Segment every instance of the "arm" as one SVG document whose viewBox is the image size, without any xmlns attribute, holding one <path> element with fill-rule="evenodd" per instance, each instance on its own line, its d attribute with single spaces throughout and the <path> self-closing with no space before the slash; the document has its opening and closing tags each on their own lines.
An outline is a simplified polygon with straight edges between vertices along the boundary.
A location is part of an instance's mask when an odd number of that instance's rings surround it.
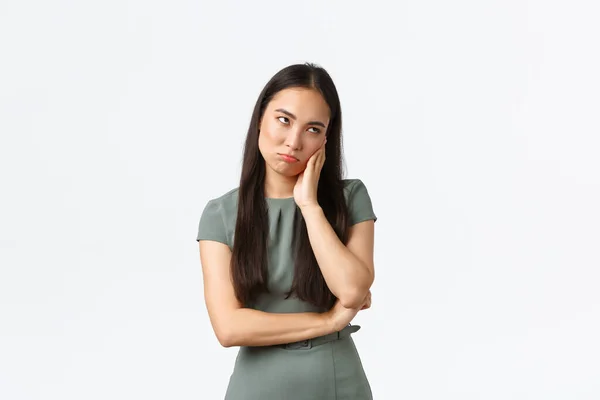
<svg viewBox="0 0 600 400">
<path fill-rule="evenodd" d="M 316 205 L 312 205 L 301 208 L 303 216 L 306 222 L 310 243 L 324 278 L 329 288 L 345 307 L 350 308 L 360 307 L 367 296 L 374 279 L 374 264 L 373 260 L 374 244 L 374 220 L 369 220 L 358 223 L 350 227 L 348 242 L 346 246 L 340 241 L 335 232 L 327 220 L 320 206 Z"/>
<path fill-rule="evenodd" d="M 212 327 L 221 345 L 225 347 L 238 346 L 262 346 L 280 344 L 303 340 L 331 333 L 337 330 L 335 325 L 329 313 L 295 313 L 283 314 L 269 313 L 243 307 L 236 298 L 231 280 L 230 269 L 231 252 L 228 246 L 216 241 L 200 240 L 199 244 L 204 284 L 204 295 L 207 308 Z"/>
</svg>

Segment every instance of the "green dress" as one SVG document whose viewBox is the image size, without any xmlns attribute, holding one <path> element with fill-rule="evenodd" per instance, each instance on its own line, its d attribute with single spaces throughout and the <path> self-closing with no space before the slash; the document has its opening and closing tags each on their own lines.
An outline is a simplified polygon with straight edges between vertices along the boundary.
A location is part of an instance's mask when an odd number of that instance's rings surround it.
<svg viewBox="0 0 600 400">
<path fill-rule="evenodd" d="M 281 346 L 240 347 L 226 393 L 225 400 L 363 400 L 372 399 L 371 389 L 352 337 L 348 336 L 306 349 L 285 348 Z M 324 312 L 312 305 L 293 297 L 285 299 L 285 294 L 291 287 L 294 270 L 292 249 L 293 239 L 293 224 L 296 207 L 294 198 L 267 198 L 269 221 L 269 270 L 268 286 L 271 293 L 265 293 L 258 297 L 253 308 L 266 312 L 281 313 L 308 312 Z M 203 211 L 199 223 L 197 240 L 212 240 L 227 244 L 232 250 L 237 212 L 238 188 L 208 202 Z M 376 220 L 369 193 L 360 179 L 345 179 L 344 190 L 348 206 L 350 225 L 369 220 Z"/>
</svg>

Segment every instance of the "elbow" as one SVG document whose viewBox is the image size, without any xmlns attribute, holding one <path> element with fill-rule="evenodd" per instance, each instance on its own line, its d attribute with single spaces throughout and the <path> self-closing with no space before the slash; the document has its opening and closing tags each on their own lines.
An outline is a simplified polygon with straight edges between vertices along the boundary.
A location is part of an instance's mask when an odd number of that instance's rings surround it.
<svg viewBox="0 0 600 400">
<path fill-rule="evenodd" d="M 346 308 L 350 308 L 354 309 L 361 308 L 365 300 L 370 288 L 373 281 L 374 280 L 370 279 L 362 285 L 355 285 L 347 289 L 339 298 L 341 305 Z"/>
<path fill-rule="evenodd" d="M 362 298 L 359 302 L 358 298 L 344 297 L 343 297 L 339 299 L 342 306 L 349 309 L 356 309 L 361 307 L 362 305 Z"/>
<path fill-rule="evenodd" d="M 215 330 L 215 333 L 218 341 L 221 346 L 225 348 L 229 348 L 235 346 L 236 346 L 235 340 L 236 340 L 232 332 L 232 330 L 225 327 L 219 327 L 221 328 Z"/>
<path fill-rule="evenodd" d="M 214 317 L 211 321 L 214 332 L 220 345 L 225 348 L 241 346 L 244 339 L 244 332 L 242 332 L 242 326 L 237 321 L 236 312 L 227 312 L 220 315 L 218 318 Z"/>
<path fill-rule="evenodd" d="M 362 290 L 357 288 L 348 291 L 343 295 L 339 299 L 342 306 L 346 308 L 353 309 L 361 308 L 368 292 L 368 290 Z"/>
<path fill-rule="evenodd" d="M 223 337 L 222 335 L 217 337 L 220 345 L 225 348 L 229 348 L 234 346 L 233 342 L 230 338 L 226 337 Z"/>
</svg>

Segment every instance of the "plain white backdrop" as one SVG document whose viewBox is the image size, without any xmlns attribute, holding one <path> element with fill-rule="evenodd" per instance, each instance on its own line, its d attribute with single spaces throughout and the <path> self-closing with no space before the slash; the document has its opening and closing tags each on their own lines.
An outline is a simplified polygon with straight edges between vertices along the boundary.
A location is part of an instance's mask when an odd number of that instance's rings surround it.
<svg viewBox="0 0 600 400">
<path fill-rule="evenodd" d="M 326 67 L 337 85 L 342 100 L 347 177 L 363 179 L 371 195 L 376 213 L 376 278 L 371 309 L 360 313 L 355 321 L 364 328 L 354 336 L 376 400 L 394 399 L 600 399 L 600 95 L 599 9 L 594 1 L 294 1 L 30 1 L 0 0 L 0 400 L 222 399 L 237 350 L 221 348 L 214 336 L 204 306 L 196 230 L 205 202 L 238 185 L 242 147 L 254 103 L 265 82 L 279 69 L 291 63 L 310 61 Z"/>
</svg>

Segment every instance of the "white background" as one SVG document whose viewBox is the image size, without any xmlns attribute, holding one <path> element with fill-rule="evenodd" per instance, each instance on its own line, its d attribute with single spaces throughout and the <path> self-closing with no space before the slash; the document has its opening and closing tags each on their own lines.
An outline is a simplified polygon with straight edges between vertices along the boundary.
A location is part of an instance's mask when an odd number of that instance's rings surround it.
<svg viewBox="0 0 600 400">
<path fill-rule="evenodd" d="M 238 185 L 242 145 L 255 99 L 273 73 L 291 63 L 313 61 L 327 68 L 336 83 L 342 100 L 347 176 L 362 179 L 370 191 L 376 213 L 376 275 L 372 309 L 360 313 L 355 322 L 364 326 L 355 338 L 376 399 L 598 399 L 600 395 L 600 144 L 599 11 L 594 1 L 294 1 L 30 1 L 0 0 L 0 400 L 49 399 L 222 399 L 237 349 L 222 349 L 214 337 L 204 306 L 196 229 L 205 202 Z"/>
</svg>

